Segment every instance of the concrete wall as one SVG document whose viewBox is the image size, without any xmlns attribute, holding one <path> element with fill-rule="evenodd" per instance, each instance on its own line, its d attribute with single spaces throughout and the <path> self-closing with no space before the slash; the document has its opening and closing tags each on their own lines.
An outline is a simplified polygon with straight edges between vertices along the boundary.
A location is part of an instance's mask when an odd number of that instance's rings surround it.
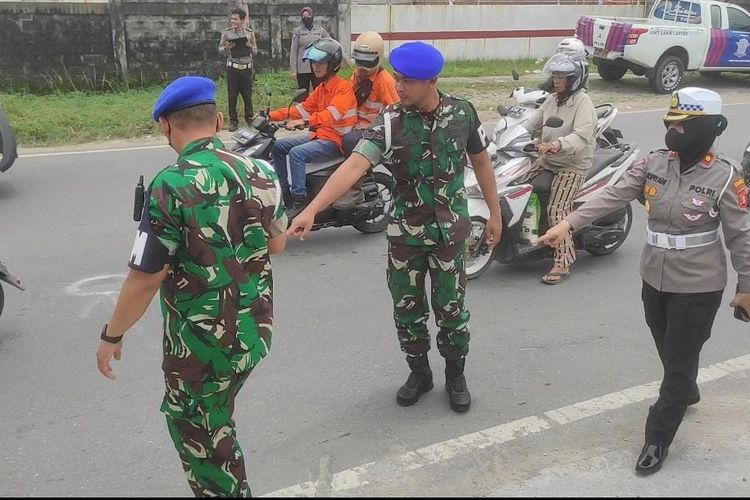
<svg viewBox="0 0 750 500">
<path fill-rule="evenodd" d="M 624 16 L 644 16 L 644 6 L 562 5 L 558 6 L 542 5 L 373 5 L 355 3 L 351 5 L 351 27 L 352 39 L 362 31 L 375 30 L 383 34 L 389 50 L 409 40 L 422 40 L 431 42 L 441 49 L 448 60 L 467 59 L 514 59 L 532 57 L 544 57 L 553 53 L 559 40 L 566 36 L 572 36 L 578 19 L 581 15 Z"/>
<path fill-rule="evenodd" d="M 127 74 L 131 82 L 151 82 L 174 78 L 181 74 L 203 74 L 215 77 L 223 73 L 223 59 L 217 50 L 221 30 L 228 25 L 229 0 L 61 0 L 46 2 L 0 0 L 0 79 L 9 80 L 15 84 L 36 87 L 71 87 L 91 88 L 90 82 L 117 81 L 118 75 Z M 258 67 L 288 68 L 291 32 L 299 24 L 301 7 L 313 4 L 317 21 L 336 37 L 338 30 L 338 0 L 252 0 L 250 7 L 251 22 L 255 31 L 260 51 L 255 61 Z"/>
<path fill-rule="evenodd" d="M 217 50 L 220 30 L 227 25 L 228 6 L 236 0 L 58 0 L 54 1 L 20 0 L 0 0 L 0 79 L 38 87 L 78 85 L 89 89 L 92 82 L 117 81 L 117 75 L 127 74 L 131 82 L 154 82 L 189 73 L 217 76 L 223 73 L 223 61 Z M 309 3 L 315 7 L 316 20 L 342 41 L 348 54 L 351 39 L 362 31 L 375 30 L 384 34 L 389 49 L 408 40 L 419 39 L 434 42 L 450 60 L 543 57 L 551 53 L 560 39 L 571 34 L 581 14 L 638 16 L 644 14 L 644 6 L 551 5 L 413 5 L 381 1 L 380 5 L 352 3 L 348 0 L 250 0 L 250 16 L 259 44 L 258 67 L 287 68 L 291 32 L 298 23 L 301 8 Z"/>
</svg>

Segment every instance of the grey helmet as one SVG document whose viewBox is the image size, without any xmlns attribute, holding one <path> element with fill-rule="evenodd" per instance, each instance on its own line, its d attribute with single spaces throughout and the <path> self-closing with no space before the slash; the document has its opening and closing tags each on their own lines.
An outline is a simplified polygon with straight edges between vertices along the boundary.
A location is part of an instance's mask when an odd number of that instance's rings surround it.
<svg viewBox="0 0 750 500">
<path fill-rule="evenodd" d="M 335 74 L 341 69 L 343 58 L 343 53 L 341 45 L 335 40 L 331 38 L 321 38 L 307 46 L 303 57 L 303 61 L 325 62 L 329 62 L 328 76 Z"/>
<path fill-rule="evenodd" d="M 586 85 L 588 74 L 588 64 L 585 55 L 577 52 L 571 52 L 567 53 L 556 53 L 547 61 L 543 69 L 543 74 L 550 76 L 562 76 L 567 77 L 567 92 L 571 94 L 575 93 Z"/>
</svg>

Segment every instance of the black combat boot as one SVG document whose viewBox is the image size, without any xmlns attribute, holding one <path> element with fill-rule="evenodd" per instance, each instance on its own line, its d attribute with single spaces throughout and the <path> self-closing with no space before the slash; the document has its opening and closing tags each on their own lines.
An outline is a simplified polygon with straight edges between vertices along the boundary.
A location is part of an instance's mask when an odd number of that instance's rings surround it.
<svg viewBox="0 0 750 500">
<path fill-rule="evenodd" d="M 464 374 L 465 358 L 461 358 L 457 360 L 446 360 L 446 369 L 445 367 L 446 383 L 445 388 L 449 395 L 451 409 L 457 412 L 465 412 L 469 410 L 471 403 L 471 396 L 467 386 Z"/>
<path fill-rule="evenodd" d="M 427 354 L 423 354 L 416 356 L 407 356 L 407 361 L 411 370 L 411 372 L 405 384 L 400 387 L 397 393 L 397 401 L 400 406 L 410 406 L 417 402 L 422 393 L 429 391 L 433 388 L 433 381 L 432 372 L 429 366 Z"/>
</svg>

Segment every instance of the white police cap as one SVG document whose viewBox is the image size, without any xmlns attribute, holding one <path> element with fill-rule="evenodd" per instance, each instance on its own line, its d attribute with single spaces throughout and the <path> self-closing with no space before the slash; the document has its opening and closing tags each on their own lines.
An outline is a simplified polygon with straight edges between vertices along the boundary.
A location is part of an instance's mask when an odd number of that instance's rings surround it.
<svg viewBox="0 0 750 500">
<path fill-rule="evenodd" d="M 664 121 L 668 122 L 683 121 L 697 116 L 714 115 L 722 115 L 722 101 L 720 95 L 713 91 L 696 87 L 688 87 L 683 89 L 673 92 L 668 113 L 664 116 Z"/>
</svg>

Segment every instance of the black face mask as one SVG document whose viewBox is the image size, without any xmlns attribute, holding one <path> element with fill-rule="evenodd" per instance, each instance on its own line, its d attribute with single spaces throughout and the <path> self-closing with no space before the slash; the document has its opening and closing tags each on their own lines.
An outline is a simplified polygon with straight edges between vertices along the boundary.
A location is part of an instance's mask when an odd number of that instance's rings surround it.
<svg viewBox="0 0 750 500">
<path fill-rule="evenodd" d="M 313 18 L 309 17 L 311 18 L 302 18 L 303 25 L 307 28 L 310 29 L 313 27 Z"/>
<path fill-rule="evenodd" d="M 713 116 L 702 116 L 683 122 L 684 133 L 680 133 L 674 129 L 669 129 L 665 136 L 665 144 L 672 151 L 678 153 L 683 167 L 687 167 L 691 166 L 706 155 L 710 150 L 718 135 L 717 121 L 717 117 Z"/>
</svg>

